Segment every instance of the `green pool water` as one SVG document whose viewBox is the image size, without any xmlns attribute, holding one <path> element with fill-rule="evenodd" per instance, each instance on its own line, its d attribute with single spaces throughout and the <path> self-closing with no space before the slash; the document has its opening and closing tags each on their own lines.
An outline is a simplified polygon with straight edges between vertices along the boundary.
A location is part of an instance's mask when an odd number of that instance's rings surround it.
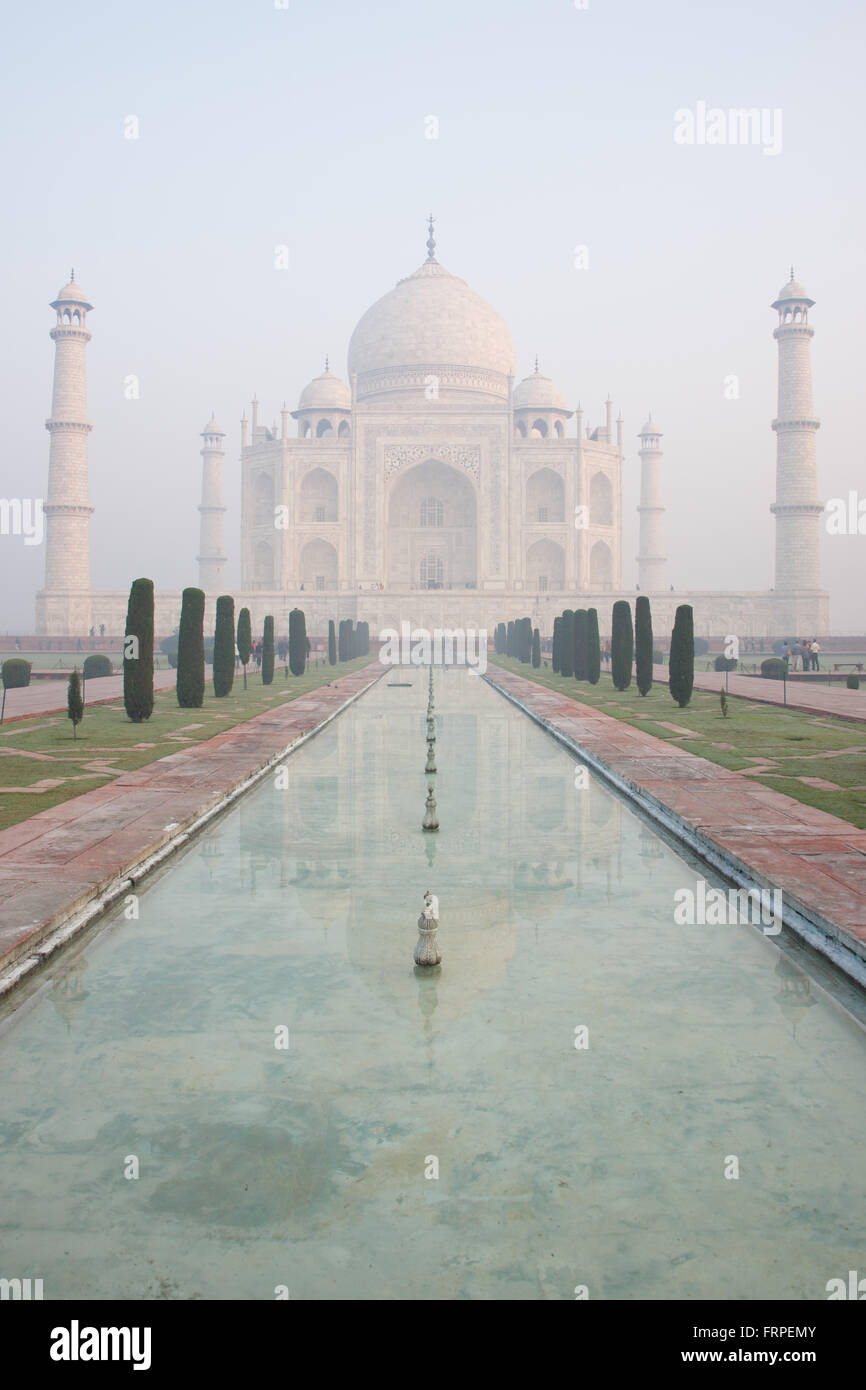
<svg viewBox="0 0 866 1390">
<path fill-rule="evenodd" d="M 592 1299 L 824 1299 L 826 1281 L 866 1267 L 863 1148 L 866 1126 L 864 1032 L 755 926 L 677 926 L 673 894 L 704 876 L 597 782 L 575 785 L 575 761 L 522 713 L 468 671 L 436 672 L 437 775 L 424 778 L 427 671 L 389 674 L 285 763 L 287 786 L 269 779 L 140 892 L 137 921 L 118 909 L 103 929 L 53 963 L 38 990 L 0 1028 L 0 1277 L 43 1278 L 45 1299 L 126 1298 L 312 1299 L 572 1299 L 581 1285 Z M 440 972 L 419 976 L 411 961 L 425 887 L 440 897 Z M 441 830 L 421 833 L 427 782 L 435 782 Z"/>
</svg>

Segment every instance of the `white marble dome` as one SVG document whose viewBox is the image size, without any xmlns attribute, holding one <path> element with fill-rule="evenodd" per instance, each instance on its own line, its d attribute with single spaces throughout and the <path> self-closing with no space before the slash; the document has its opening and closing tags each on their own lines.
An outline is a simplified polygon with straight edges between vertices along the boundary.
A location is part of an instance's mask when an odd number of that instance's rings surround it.
<svg viewBox="0 0 866 1390">
<path fill-rule="evenodd" d="M 52 302 L 51 307 L 57 307 L 62 304 L 66 304 L 82 306 L 87 309 L 92 309 L 92 306 L 79 286 L 72 280 L 59 291 L 56 300 Z"/>
<path fill-rule="evenodd" d="M 391 370 L 446 367 L 497 373 L 504 377 L 515 370 L 515 351 L 511 334 L 499 314 L 464 281 L 449 272 L 434 260 L 429 260 L 370 307 L 358 322 L 348 346 L 348 370 L 359 375 L 359 394 L 363 394 L 362 376 Z"/>
<path fill-rule="evenodd" d="M 567 412 L 568 408 L 561 392 L 554 382 L 536 371 L 519 383 L 513 394 L 513 406 L 514 410 L 523 409 L 552 410 Z"/>
<path fill-rule="evenodd" d="M 299 399 L 298 410 L 306 410 L 351 409 L 351 394 L 348 386 L 328 369 L 305 387 Z"/>
</svg>

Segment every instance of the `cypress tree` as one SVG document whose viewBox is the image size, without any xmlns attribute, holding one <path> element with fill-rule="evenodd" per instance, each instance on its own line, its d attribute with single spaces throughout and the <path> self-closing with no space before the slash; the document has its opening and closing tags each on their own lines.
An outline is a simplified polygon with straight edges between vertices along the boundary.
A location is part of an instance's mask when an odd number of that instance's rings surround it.
<svg viewBox="0 0 866 1390">
<path fill-rule="evenodd" d="M 510 620 L 507 625 L 506 638 L 506 654 L 510 657 L 514 657 L 515 653 L 514 622 Z"/>
<path fill-rule="evenodd" d="M 205 684 L 205 667 L 203 626 L 205 607 L 205 594 L 201 589 L 190 587 L 183 590 L 178 640 L 176 689 L 178 704 L 181 708 L 200 708 L 203 704 Z"/>
<path fill-rule="evenodd" d="M 515 630 L 515 646 L 517 659 L 522 663 L 529 663 L 531 656 L 531 644 L 532 634 L 531 621 L 528 617 L 517 620 Z"/>
<path fill-rule="evenodd" d="M 574 679 L 579 680 L 585 680 L 587 676 L 588 617 L 587 610 L 580 609 L 575 612 L 574 629 L 575 636 L 574 647 Z"/>
<path fill-rule="evenodd" d="M 222 595 L 217 598 L 216 607 L 214 645 L 212 667 L 212 677 L 215 697 L 224 697 L 232 692 L 235 662 L 235 644 L 234 599 L 228 595 Z"/>
<path fill-rule="evenodd" d="M 596 608 L 589 608 L 587 616 L 587 681 L 593 685 L 597 684 L 600 678 L 601 664 L 601 649 L 598 620 L 598 614 Z"/>
<path fill-rule="evenodd" d="M 335 665 L 337 661 L 337 655 L 335 625 L 333 620 L 329 620 L 328 629 L 328 661 L 331 666 Z"/>
<path fill-rule="evenodd" d="M 574 677 L 574 649 L 575 627 L 575 615 L 573 610 L 565 610 L 561 616 L 560 641 L 560 673 L 565 677 Z"/>
<path fill-rule="evenodd" d="M 351 627 L 351 621 L 343 619 L 339 622 L 337 646 L 339 663 L 342 663 L 348 660 L 348 636 L 347 627 Z"/>
<path fill-rule="evenodd" d="M 247 689 L 247 667 L 251 654 L 252 641 L 250 612 L 248 608 L 242 608 L 238 616 L 237 629 L 237 649 L 239 657 L 244 669 L 244 689 Z"/>
<path fill-rule="evenodd" d="M 73 737 L 77 740 L 77 726 L 83 720 L 84 707 L 81 690 L 81 683 L 78 669 L 76 666 L 69 676 L 67 696 L 67 715 L 73 724 Z"/>
<path fill-rule="evenodd" d="M 672 697 L 681 708 L 689 703 L 692 694 L 694 679 L 694 641 L 693 610 L 690 605 L 679 605 L 676 611 L 671 643 L 669 666 L 669 686 Z"/>
<path fill-rule="evenodd" d="M 505 654 L 506 631 L 504 622 L 500 622 L 496 627 L 494 633 L 494 649 L 497 654 Z"/>
<path fill-rule="evenodd" d="M 275 654 L 274 621 L 273 615 L 267 615 L 264 619 L 262 655 L 262 685 L 268 685 L 273 682 Z"/>
<path fill-rule="evenodd" d="M 293 675 L 299 676 L 304 675 L 307 643 L 306 639 L 305 616 L 302 610 L 295 608 L 289 614 L 289 664 Z"/>
<path fill-rule="evenodd" d="M 369 641 L 369 623 L 365 621 L 358 623 L 359 643 L 359 655 L 368 655 L 370 650 Z"/>
<path fill-rule="evenodd" d="M 539 668 L 541 664 L 541 656 L 540 633 L 538 628 L 534 628 L 532 639 L 532 648 L 531 661 L 533 668 Z"/>
<path fill-rule="evenodd" d="M 556 673 L 560 673 L 561 663 L 561 617 L 555 617 L 553 626 L 552 649 L 552 670 Z"/>
<path fill-rule="evenodd" d="M 132 722 L 141 722 L 151 717 L 154 701 L 153 681 L 154 659 L 154 586 L 151 580 L 142 578 L 134 581 L 130 591 L 126 624 L 123 657 L 123 679 L 124 703 L 127 715 Z"/>
<path fill-rule="evenodd" d="M 634 653 L 634 641 L 631 609 L 627 600 L 621 600 L 614 603 L 612 618 L 611 658 L 612 678 L 614 686 L 617 690 L 624 691 L 631 684 Z"/>
<path fill-rule="evenodd" d="M 653 637 L 650 599 L 645 595 L 638 595 L 635 607 L 635 648 L 636 682 L 641 696 L 646 696 L 653 683 Z"/>
</svg>

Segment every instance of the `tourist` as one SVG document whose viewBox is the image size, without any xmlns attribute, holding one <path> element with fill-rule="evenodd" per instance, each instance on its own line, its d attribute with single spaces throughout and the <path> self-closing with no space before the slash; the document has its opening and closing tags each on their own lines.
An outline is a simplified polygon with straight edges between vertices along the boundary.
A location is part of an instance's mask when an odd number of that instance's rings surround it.
<svg viewBox="0 0 866 1390">
<path fill-rule="evenodd" d="M 781 653 L 782 660 L 788 665 L 791 659 L 791 649 L 787 641 L 783 643 Z"/>
<path fill-rule="evenodd" d="M 820 670 L 819 661 L 820 647 L 816 639 L 813 639 L 811 645 L 812 670 L 816 671 L 816 672 Z"/>
</svg>

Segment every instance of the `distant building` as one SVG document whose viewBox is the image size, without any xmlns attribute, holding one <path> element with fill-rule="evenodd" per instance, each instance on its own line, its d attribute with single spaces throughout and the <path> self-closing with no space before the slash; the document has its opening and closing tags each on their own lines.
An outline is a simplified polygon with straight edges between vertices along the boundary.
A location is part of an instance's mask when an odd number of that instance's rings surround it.
<svg viewBox="0 0 866 1390">
<path fill-rule="evenodd" d="M 408 619 L 417 625 L 486 627 L 529 612 L 546 636 L 563 607 L 598 606 L 604 631 L 613 600 L 634 595 L 622 589 L 623 422 L 607 399 L 602 422 L 592 428 L 539 367 L 515 383 L 516 352 L 508 327 L 494 309 L 437 261 L 431 221 L 425 262 L 369 308 L 356 327 L 348 347 L 348 385 L 325 367 L 271 428 L 260 423 L 257 399 L 241 422 L 241 585 L 235 601 L 250 607 L 256 630 L 268 612 L 284 632 L 291 607 L 304 607 L 309 632 L 324 631 L 329 617 L 365 618 L 373 631 Z M 637 584 L 650 597 L 658 632 L 669 632 L 678 603 L 694 604 L 697 632 L 747 637 L 829 631 L 829 597 L 819 589 L 819 525 L 810 365 L 809 299 L 793 275 L 772 306 L 779 311 L 779 383 L 776 524 L 776 581 L 774 592 L 671 592 L 664 546 L 661 433 L 651 416 L 640 431 L 640 531 Z M 91 307 L 73 279 L 57 298 L 56 359 L 46 520 L 46 582 L 36 601 L 39 633 L 85 633 L 95 620 L 122 632 L 127 593 L 90 593 L 85 378 L 86 316 Z M 199 570 L 189 576 L 213 599 L 225 586 L 223 477 L 224 433 L 212 418 L 203 429 Z M 158 593 L 157 628 L 166 633 L 179 621 L 180 593 Z M 736 564 L 736 538 L 717 537 L 709 525 L 707 544 L 726 546 Z"/>
</svg>

